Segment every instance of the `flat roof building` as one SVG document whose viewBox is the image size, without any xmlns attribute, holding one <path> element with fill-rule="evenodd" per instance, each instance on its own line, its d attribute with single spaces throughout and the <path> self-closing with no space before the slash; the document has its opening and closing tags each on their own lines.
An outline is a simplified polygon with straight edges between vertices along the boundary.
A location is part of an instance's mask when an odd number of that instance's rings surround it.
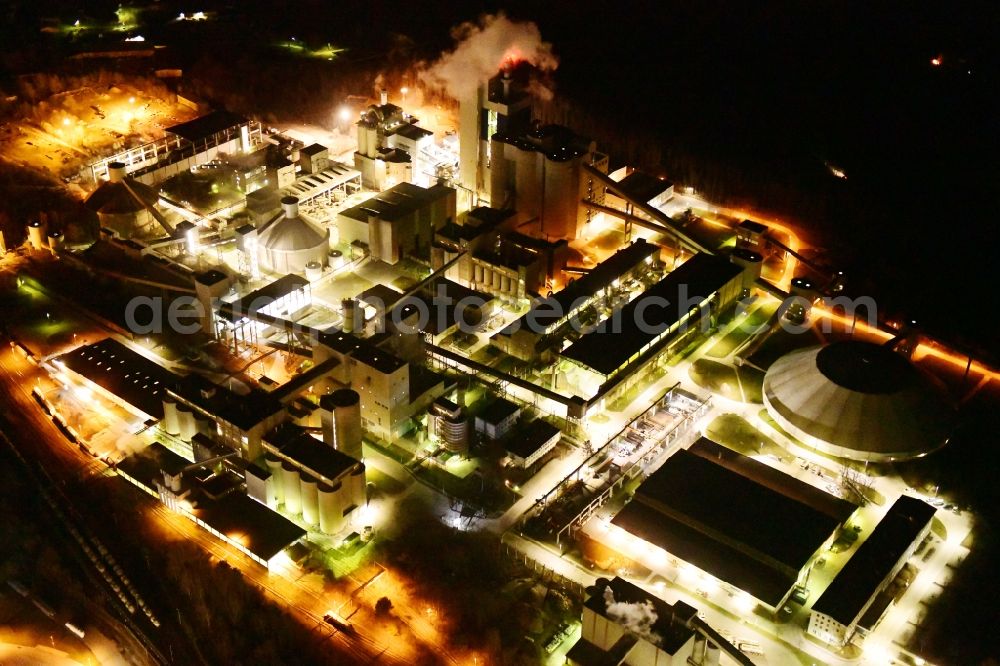
<svg viewBox="0 0 1000 666">
<path fill-rule="evenodd" d="M 561 437 L 561 432 L 559 428 L 542 419 L 538 418 L 514 431 L 505 441 L 508 464 L 523 469 L 528 469 L 540 460 L 557 445 Z"/>
<path fill-rule="evenodd" d="M 721 464 L 712 454 L 713 448 L 706 445 L 699 453 L 681 449 L 674 454 L 636 490 L 634 499 L 612 519 L 612 525 L 670 553 L 717 579 L 749 594 L 774 611 L 780 608 L 796 586 L 803 582 L 817 557 L 831 543 L 838 529 L 853 511 L 853 505 L 829 502 L 804 487 L 805 483 L 779 472 L 762 474 L 759 468 L 736 460 Z"/>
<path fill-rule="evenodd" d="M 587 334 L 561 352 L 562 356 L 608 378 L 661 351 L 682 332 L 701 330 L 702 317 L 716 315 L 736 300 L 742 290 L 741 280 L 743 269 L 722 257 L 700 253 L 695 255 L 641 295 L 616 311 L 600 328 Z"/>
<path fill-rule="evenodd" d="M 886 514 L 814 604 L 810 616 L 808 630 L 810 634 L 839 647 L 851 641 L 856 634 L 870 631 L 892 603 L 892 597 L 883 593 L 928 533 L 935 513 L 934 507 L 922 500 L 904 495 L 897 499 Z"/>
</svg>

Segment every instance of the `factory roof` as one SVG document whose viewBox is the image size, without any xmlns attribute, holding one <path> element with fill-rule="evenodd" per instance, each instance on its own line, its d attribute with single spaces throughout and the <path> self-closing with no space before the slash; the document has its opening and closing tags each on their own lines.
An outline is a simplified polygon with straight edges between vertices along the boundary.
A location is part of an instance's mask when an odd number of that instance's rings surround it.
<svg viewBox="0 0 1000 666">
<path fill-rule="evenodd" d="M 418 401 L 424 393 L 443 382 L 448 386 L 454 386 L 454 381 L 446 375 L 436 372 L 418 364 L 414 364 L 410 366 L 408 389 L 411 404 Z"/>
<path fill-rule="evenodd" d="M 240 492 L 232 492 L 216 500 L 198 499 L 192 513 L 219 533 L 236 542 L 264 561 L 268 561 L 304 536 L 306 531 L 266 506 Z"/>
<path fill-rule="evenodd" d="M 360 464 L 358 460 L 326 444 L 322 441 L 312 436 L 300 426 L 285 422 L 265 436 L 264 441 L 278 451 L 278 456 L 286 458 L 314 475 L 330 483 L 335 483 L 338 478 Z"/>
<path fill-rule="evenodd" d="M 192 142 L 209 138 L 222 131 L 247 123 L 248 119 L 242 116 L 226 111 L 213 111 L 207 114 L 186 122 L 166 128 L 166 132 L 178 136 Z"/>
<path fill-rule="evenodd" d="M 435 335 L 441 334 L 455 326 L 463 323 L 468 326 L 476 326 L 481 322 L 476 318 L 482 310 L 477 310 L 493 300 L 492 295 L 474 290 L 447 279 L 442 278 L 436 280 L 418 292 L 398 301 L 393 308 L 393 316 L 401 322 L 412 315 L 424 312 L 428 315 L 420 330 Z M 421 323 L 422 318 L 418 317 L 417 326 Z"/>
<path fill-rule="evenodd" d="M 682 449 L 672 456 L 637 489 L 636 498 L 655 508 L 661 508 L 704 525 L 731 540 L 748 546 L 792 568 L 799 569 L 842 522 L 837 518 L 827 515 L 796 498 L 786 489 L 791 486 L 796 494 L 801 488 L 790 475 L 778 472 L 780 484 L 765 485 L 729 467 Z"/>
<path fill-rule="evenodd" d="M 364 344 L 356 347 L 350 355 L 356 360 L 385 374 L 394 373 L 408 364 L 403 360 L 388 351 L 380 349 L 370 344 Z"/>
<path fill-rule="evenodd" d="M 360 293 L 356 297 L 361 303 L 375 307 L 384 307 L 388 309 L 400 299 L 402 293 L 392 288 L 382 284 L 376 283 L 371 287 Z"/>
<path fill-rule="evenodd" d="M 447 186 L 438 184 L 429 188 L 425 188 L 406 182 L 402 182 L 374 196 L 357 206 L 341 211 L 340 214 L 358 221 L 367 222 L 370 216 L 390 221 L 396 221 L 418 210 L 429 203 L 454 193 L 454 189 Z"/>
<path fill-rule="evenodd" d="M 855 504 L 824 491 L 811 484 L 784 473 L 771 466 L 716 443 L 702 436 L 688 448 L 689 451 L 752 480 L 759 484 L 800 502 L 841 523 L 847 521 L 857 508 Z"/>
<path fill-rule="evenodd" d="M 405 123 L 395 128 L 394 133 L 402 136 L 413 141 L 417 141 L 428 136 L 434 135 L 432 131 L 422 128 L 415 124 L 411 123 Z"/>
<path fill-rule="evenodd" d="M 210 269 L 196 275 L 196 281 L 207 286 L 211 286 L 227 279 L 227 275 L 221 271 L 214 269 Z"/>
<path fill-rule="evenodd" d="M 679 450 L 637 488 L 634 500 L 613 519 L 613 523 L 659 546 L 705 571 L 746 591 L 773 606 L 796 581 L 787 571 L 798 572 L 843 522 L 816 507 L 823 503 L 813 497 L 804 502 L 801 486 L 783 472 L 765 476 L 765 482 L 744 474 L 737 465 L 726 465 L 687 450 Z M 752 473 L 760 474 L 760 470 L 744 467 Z"/>
<path fill-rule="evenodd" d="M 764 224 L 753 221 L 754 220 L 745 219 L 740 223 L 739 227 L 747 230 L 754 233 L 763 233 L 767 231 L 768 227 Z"/>
<path fill-rule="evenodd" d="M 636 170 L 618 182 L 617 186 L 632 199 L 648 203 L 672 187 L 673 183 L 667 180 L 658 178 L 644 171 Z"/>
<path fill-rule="evenodd" d="M 235 316 L 246 316 L 266 307 L 275 301 L 309 285 L 309 281 L 301 276 L 293 274 L 287 274 L 250 293 L 230 303 L 223 303 L 220 307 L 220 313 Z"/>
<path fill-rule="evenodd" d="M 304 530 L 270 509 L 240 492 L 230 492 L 217 498 L 211 497 L 196 486 L 194 492 L 187 498 L 193 505 L 192 514 L 219 533 L 236 542 L 266 562 L 306 534 Z M 158 443 L 154 443 L 142 451 L 126 457 L 115 465 L 119 470 L 155 493 L 159 492 L 156 483 L 161 482 L 160 469 L 175 474 L 193 464 Z M 223 477 L 220 481 L 224 484 L 228 480 Z M 209 479 L 210 487 L 214 484 Z"/>
<path fill-rule="evenodd" d="M 525 134 L 510 134 L 496 133 L 493 138 L 526 151 L 534 151 L 544 154 L 549 160 L 561 162 L 589 153 L 590 140 L 579 135 L 563 125 L 549 124 L 530 131 Z"/>
<path fill-rule="evenodd" d="M 894 571 L 902 558 L 934 517 L 935 509 L 921 499 L 903 495 L 896 500 L 882 519 L 814 604 L 813 610 L 827 615 L 846 626 L 858 619 L 870 599 L 878 592 L 881 585 Z"/>
<path fill-rule="evenodd" d="M 177 398 L 197 407 L 212 417 L 227 422 L 244 431 L 250 429 L 262 421 L 283 410 L 281 402 L 270 394 L 258 388 L 251 388 L 247 394 L 237 394 L 198 375 L 191 374 L 179 380 L 170 390 Z"/>
<path fill-rule="evenodd" d="M 304 176 L 282 190 L 283 194 L 296 196 L 303 202 L 307 201 L 349 182 L 360 178 L 360 172 L 347 165 L 340 162 L 330 162 L 329 166 L 321 172 Z"/>
<path fill-rule="evenodd" d="M 531 310 L 506 329 L 511 331 L 518 327 L 538 332 L 543 332 L 574 312 L 573 307 L 577 302 L 587 300 L 642 263 L 648 258 L 659 253 L 659 247 L 640 238 L 628 246 L 619 250 L 596 266 L 588 273 L 575 280 L 559 292 L 534 304 Z"/>
<path fill-rule="evenodd" d="M 561 432 L 559 428 L 542 419 L 538 418 L 519 428 L 504 442 L 506 451 L 521 458 L 527 459 L 548 443 L 555 437 L 559 436 Z"/>
<path fill-rule="evenodd" d="M 300 149 L 300 154 L 304 154 L 312 156 L 329 150 L 328 147 L 322 145 L 318 143 L 314 143 Z"/>
<path fill-rule="evenodd" d="M 512 217 L 516 213 L 512 210 L 492 208 L 493 207 L 480 206 L 469 211 L 466 217 L 480 223 L 475 226 L 482 228 L 485 224 L 491 227 L 499 225 Z"/>
<path fill-rule="evenodd" d="M 578 362 L 606 376 L 612 374 L 657 338 L 675 325 L 699 303 L 710 297 L 742 272 L 741 268 L 722 257 L 700 253 L 695 255 L 641 295 L 616 311 L 608 320 L 610 331 L 599 329 L 585 335 L 562 352 L 563 356 Z"/>
<path fill-rule="evenodd" d="M 610 581 L 596 585 L 595 590 L 584 603 L 587 608 L 604 617 L 623 626 L 642 639 L 654 644 L 665 652 L 672 655 L 682 648 L 694 635 L 695 631 L 687 625 L 698 611 L 681 600 L 671 604 L 649 593 L 632 583 L 616 576 Z M 643 633 L 636 632 L 636 627 L 628 625 L 628 607 L 636 605 L 648 606 L 653 610 L 652 621 Z"/>
<path fill-rule="evenodd" d="M 497 398 L 484 409 L 477 417 L 477 418 L 490 425 L 497 425 L 501 423 L 506 419 L 518 413 L 521 409 L 520 405 L 502 398 Z"/>
<path fill-rule="evenodd" d="M 796 583 L 794 578 L 764 565 L 735 547 L 714 539 L 691 527 L 639 502 L 633 501 L 627 505 L 613 518 L 612 523 L 631 534 L 668 552 L 672 555 L 745 592 L 774 608 Z"/>
<path fill-rule="evenodd" d="M 170 387 L 180 378 L 176 374 L 112 338 L 106 338 L 98 342 L 80 347 L 57 357 L 56 361 L 61 363 L 68 369 L 84 377 L 150 417 L 160 419 L 164 416 L 162 402 L 165 389 Z"/>
</svg>

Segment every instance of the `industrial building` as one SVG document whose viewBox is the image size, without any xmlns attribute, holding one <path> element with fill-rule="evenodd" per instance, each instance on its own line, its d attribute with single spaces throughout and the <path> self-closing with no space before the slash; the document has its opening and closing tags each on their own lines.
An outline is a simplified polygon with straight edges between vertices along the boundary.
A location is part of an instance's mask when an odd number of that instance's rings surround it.
<svg viewBox="0 0 1000 666">
<path fill-rule="evenodd" d="M 504 461 L 506 465 L 522 469 L 529 469 L 537 463 L 559 443 L 562 434 L 559 428 L 540 418 L 537 418 L 515 429 L 513 433 L 504 439 L 504 446 L 506 454 Z"/>
<path fill-rule="evenodd" d="M 563 239 L 551 241 L 521 234 L 514 229 L 527 218 L 512 211 L 479 206 L 469 212 L 460 223 L 447 224 L 437 231 L 432 249 L 432 267 L 436 270 L 458 258 L 457 262 L 448 269 L 446 275 L 475 289 L 485 289 L 501 297 L 519 299 L 543 291 L 546 284 L 566 265 L 569 251 L 568 243 Z"/>
<path fill-rule="evenodd" d="M 442 442 L 445 450 L 461 455 L 467 454 L 469 446 L 469 420 L 463 407 L 441 396 L 433 402 L 428 414 L 428 431 Z"/>
<path fill-rule="evenodd" d="M 582 636 L 567 653 L 567 663 L 573 666 L 603 666 L 611 664 L 632 664 L 636 666 L 687 666 L 691 664 L 718 665 L 720 656 L 719 648 L 702 638 L 694 628 L 698 610 L 682 601 L 671 604 L 616 576 L 613 580 L 599 579 L 594 588 L 588 588 L 588 597 L 583 606 Z"/>
<path fill-rule="evenodd" d="M 497 398 L 488 405 L 475 417 L 475 430 L 492 440 L 498 440 L 504 437 L 515 425 L 522 411 L 519 405 L 503 398 Z"/>
<path fill-rule="evenodd" d="M 558 342 L 560 330 L 572 319 L 631 279 L 647 274 L 654 265 L 658 264 L 660 248 L 642 239 L 638 239 L 630 245 L 620 250 L 571 283 L 564 289 L 553 295 L 535 302 L 530 310 L 518 320 L 493 336 L 492 341 L 496 346 L 511 355 L 526 361 L 536 360 L 547 348 L 547 340 Z"/>
<path fill-rule="evenodd" d="M 510 208 L 540 220 L 541 234 L 548 238 L 577 239 L 595 213 L 580 202 L 587 200 L 600 205 L 605 202 L 605 186 L 582 167 L 587 165 L 606 175 L 608 168 L 608 156 L 597 151 L 595 142 L 580 136 L 564 126 L 548 125 L 522 133 L 499 131 L 491 137 L 490 194 L 491 205 L 498 208 Z"/>
<path fill-rule="evenodd" d="M 217 338 L 225 342 L 235 349 L 258 343 L 260 333 L 266 326 L 279 320 L 291 320 L 311 305 L 311 288 L 308 280 L 297 275 L 286 275 L 231 302 L 222 302 L 216 310 L 211 310 L 215 319 L 215 333 Z"/>
<path fill-rule="evenodd" d="M 379 191 L 398 183 L 424 182 L 433 177 L 433 164 L 424 159 L 424 153 L 433 143 L 433 133 L 419 126 L 416 118 L 406 113 L 398 106 L 388 103 L 386 91 L 382 90 L 380 105 L 373 105 L 363 112 L 357 124 L 357 150 L 354 156 L 355 167 L 361 174 L 364 187 Z"/>
<path fill-rule="evenodd" d="M 239 479 L 200 463 L 192 463 L 158 443 L 154 443 L 141 452 L 129 456 L 117 463 L 116 470 L 119 476 L 161 501 L 263 566 L 270 567 L 278 555 L 305 535 L 306 531 L 274 511 L 250 498 L 238 488 Z"/>
<path fill-rule="evenodd" d="M 698 335 L 706 332 L 714 326 L 718 315 L 734 304 L 742 292 L 744 269 L 722 257 L 700 253 L 690 258 L 660 281 L 627 304 L 617 309 L 595 330 L 586 334 L 558 354 L 590 374 L 598 386 L 595 396 L 606 403 L 643 375 L 643 369 L 657 363 Z"/>
<path fill-rule="evenodd" d="M 284 423 L 269 432 L 264 439 L 264 460 L 247 469 L 247 493 L 273 509 L 281 508 L 285 514 L 301 517 L 302 522 L 326 534 L 339 534 L 350 526 L 364 527 L 356 523 L 358 511 L 367 501 L 364 463 L 326 444 L 295 424 Z"/>
<path fill-rule="evenodd" d="M 470 332 L 487 320 L 492 315 L 494 298 L 491 294 L 473 290 L 447 279 L 440 278 L 431 281 L 415 292 L 397 301 L 389 310 L 384 328 L 388 332 L 422 336 L 427 342 L 437 345 L 456 332 Z"/>
<path fill-rule="evenodd" d="M 876 626 L 902 590 L 893 589 L 893 581 L 930 531 L 935 512 L 934 507 L 922 500 L 904 495 L 897 499 L 886 514 L 814 604 L 809 617 L 808 633 L 839 648 L 852 641 L 858 642 Z"/>
<path fill-rule="evenodd" d="M 947 441 L 954 418 L 943 391 L 934 379 L 921 371 L 889 344 L 883 345 L 858 341 L 838 341 L 830 344 L 794 351 L 776 361 L 768 370 L 764 380 L 764 403 L 769 413 L 781 427 L 804 443 L 833 456 L 875 462 L 902 460 L 924 456 L 943 446 Z"/>
<path fill-rule="evenodd" d="M 456 211 L 455 189 L 438 184 L 425 188 L 406 182 L 402 182 L 372 197 L 360 205 L 339 212 L 336 223 L 339 234 L 339 242 L 343 244 L 360 244 L 368 250 L 372 259 L 394 265 L 405 257 L 412 254 L 425 260 L 430 260 L 430 247 L 436 231 L 455 219 Z"/>
<path fill-rule="evenodd" d="M 608 530 L 623 530 L 610 535 L 608 546 L 622 548 L 627 557 L 630 548 L 659 548 L 734 591 L 744 591 L 773 613 L 782 607 L 797 586 L 804 586 L 815 563 L 835 538 L 839 529 L 855 511 L 855 506 L 750 458 L 732 452 L 702 438 L 688 450 L 678 450 L 639 486 L 633 499 L 612 520 Z"/>
<path fill-rule="evenodd" d="M 591 209 L 581 204 L 584 199 L 603 205 L 606 187 L 582 166 L 586 165 L 605 175 L 608 171 L 608 156 L 597 151 L 595 143 L 565 127 L 554 125 L 537 127 L 532 122 L 527 68 L 507 68 L 476 87 L 468 97 L 460 100 L 460 180 L 462 187 L 477 196 L 483 194 L 494 208 L 513 210 L 539 220 L 542 233 L 547 239 L 576 239 L 593 215 Z"/>
<path fill-rule="evenodd" d="M 313 360 L 318 365 L 329 362 L 333 365 L 328 377 L 342 386 L 349 387 L 358 393 L 360 400 L 361 421 L 364 432 L 373 437 L 389 440 L 399 436 L 411 427 L 411 418 L 424 412 L 433 401 L 445 393 L 450 383 L 446 378 L 419 365 L 407 362 L 390 351 L 378 347 L 371 342 L 344 332 L 339 331 L 320 334 L 313 350 Z"/>
</svg>

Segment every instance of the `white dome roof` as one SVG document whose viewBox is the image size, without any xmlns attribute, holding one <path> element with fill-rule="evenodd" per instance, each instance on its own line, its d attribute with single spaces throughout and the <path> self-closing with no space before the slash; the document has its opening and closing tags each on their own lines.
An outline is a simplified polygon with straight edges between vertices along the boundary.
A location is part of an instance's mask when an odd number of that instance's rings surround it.
<svg viewBox="0 0 1000 666">
<path fill-rule="evenodd" d="M 836 456 L 860 460 L 881 461 L 905 459 L 926 455 L 946 443 L 954 415 L 934 381 L 889 347 L 859 341 L 841 341 L 822 347 L 812 347 L 787 354 L 772 365 L 764 379 L 764 402 L 773 419 L 791 434 L 809 445 Z"/>
<path fill-rule="evenodd" d="M 282 252 L 292 252 L 302 250 L 308 250 L 328 244 L 329 231 L 320 228 L 300 217 L 289 218 L 284 216 L 273 222 L 259 235 L 258 244 L 265 249 Z"/>
</svg>

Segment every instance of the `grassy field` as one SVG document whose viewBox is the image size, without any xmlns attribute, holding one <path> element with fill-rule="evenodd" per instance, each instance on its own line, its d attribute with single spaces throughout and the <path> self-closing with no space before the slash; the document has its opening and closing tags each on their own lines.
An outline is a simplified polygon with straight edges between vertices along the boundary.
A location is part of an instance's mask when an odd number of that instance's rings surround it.
<svg viewBox="0 0 1000 666">
<path fill-rule="evenodd" d="M 758 455 L 773 455 L 787 463 L 795 462 L 795 457 L 744 419 L 736 414 L 722 414 L 714 419 L 705 430 L 705 434 L 714 441 L 747 456 Z"/>
<path fill-rule="evenodd" d="M 692 380 L 701 387 L 723 397 L 745 403 L 763 403 L 762 386 L 764 374 L 757 369 L 745 366 L 741 367 L 730 366 L 719 362 L 706 359 L 700 359 L 691 366 L 688 374 Z"/>
</svg>

